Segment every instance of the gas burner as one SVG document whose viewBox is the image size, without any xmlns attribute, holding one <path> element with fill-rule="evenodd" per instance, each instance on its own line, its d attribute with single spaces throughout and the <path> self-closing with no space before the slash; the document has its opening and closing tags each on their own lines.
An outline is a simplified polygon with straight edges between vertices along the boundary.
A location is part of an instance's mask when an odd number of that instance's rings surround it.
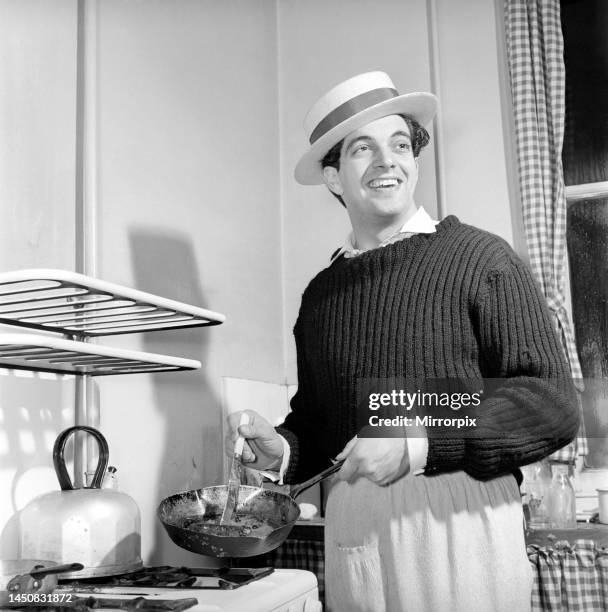
<svg viewBox="0 0 608 612">
<path fill-rule="evenodd" d="M 234 589 L 269 575 L 275 570 L 271 567 L 255 568 L 238 568 L 232 567 L 210 568 L 197 568 L 162 566 L 156 567 L 146 567 L 136 571 L 115 576 L 73 579 L 60 579 L 58 589 L 62 591 L 73 591 L 95 593 L 110 587 L 145 587 L 184 589 Z"/>
</svg>

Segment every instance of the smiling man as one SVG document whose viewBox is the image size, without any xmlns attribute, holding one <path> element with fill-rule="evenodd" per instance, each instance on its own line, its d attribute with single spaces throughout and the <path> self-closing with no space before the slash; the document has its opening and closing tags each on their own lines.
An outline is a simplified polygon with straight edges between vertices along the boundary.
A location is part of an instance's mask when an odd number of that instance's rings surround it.
<svg viewBox="0 0 608 612">
<path fill-rule="evenodd" d="M 414 201 L 420 151 L 430 139 L 425 128 L 435 114 L 436 98 L 428 93 L 399 95 L 387 74 L 376 72 L 356 76 L 330 90 L 315 104 L 304 122 L 310 145 L 296 167 L 295 177 L 303 185 L 325 184 L 346 208 L 353 230 L 328 267 L 317 274 L 305 290 L 294 331 L 297 353 L 298 389 L 285 422 L 276 429 L 252 410 L 249 425 L 238 428 L 247 441 L 242 461 L 257 469 L 276 470 L 285 482 L 300 482 L 328 466 L 333 457 L 344 461 L 328 499 L 325 522 L 325 554 L 327 605 L 329 612 L 402 612 L 526 611 L 530 608 L 531 572 L 525 549 L 518 467 L 542 459 L 574 438 L 578 427 L 578 410 L 569 370 L 543 298 L 527 268 L 503 240 L 450 216 L 437 223 Z M 428 420 L 408 419 L 400 397 L 424 398 L 436 380 L 447 381 L 459 390 L 457 410 L 431 412 Z M 391 435 L 376 438 L 361 418 L 361 387 L 393 409 Z M 229 416 L 229 445 L 236 438 L 239 414 Z M 420 387 L 390 390 L 391 381 L 415 381 Z"/>
<path fill-rule="evenodd" d="M 392 236 L 407 221 L 417 212 L 413 196 L 418 177 L 418 163 L 413 151 L 410 129 L 405 118 L 397 115 L 391 115 L 376 120 L 354 131 L 334 148 L 339 149 L 336 162 L 332 163 L 332 152 L 326 156 L 323 169 L 324 180 L 332 192 L 348 203 L 347 209 L 358 247 L 363 250 L 373 248 Z"/>
</svg>

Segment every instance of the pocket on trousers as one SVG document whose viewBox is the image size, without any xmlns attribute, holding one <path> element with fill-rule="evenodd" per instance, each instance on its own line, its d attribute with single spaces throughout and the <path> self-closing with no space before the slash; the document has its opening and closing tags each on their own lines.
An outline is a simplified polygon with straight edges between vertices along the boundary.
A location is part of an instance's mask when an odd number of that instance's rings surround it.
<svg viewBox="0 0 608 612">
<path fill-rule="evenodd" d="M 379 552 L 376 544 L 351 547 L 345 547 L 332 543 L 326 553 L 326 583 L 328 612 L 385 612 L 384 580 L 381 568 Z"/>
</svg>

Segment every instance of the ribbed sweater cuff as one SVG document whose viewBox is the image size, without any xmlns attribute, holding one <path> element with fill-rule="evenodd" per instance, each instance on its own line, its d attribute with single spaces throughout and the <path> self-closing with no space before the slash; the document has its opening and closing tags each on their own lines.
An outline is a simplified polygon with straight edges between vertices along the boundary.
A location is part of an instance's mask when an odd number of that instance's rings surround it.
<svg viewBox="0 0 608 612">
<path fill-rule="evenodd" d="M 465 440 L 463 437 L 455 438 L 447 438 L 439 436 L 437 437 L 429 437 L 428 442 L 428 454 L 425 475 L 429 475 L 458 470 L 462 470 L 465 451 Z"/>
<path fill-rule="evenodd" d="M 283 436 L 289 445 L 290 449 L 290 457 L 289 462 L 284 474 L 283 479 L 283 483 L 292 483 L 294 479 L 299 459 L 299 446 L 297 437 L 289 430 L 279 427 L 274 428 L 279 434 Z"/>
</svg>

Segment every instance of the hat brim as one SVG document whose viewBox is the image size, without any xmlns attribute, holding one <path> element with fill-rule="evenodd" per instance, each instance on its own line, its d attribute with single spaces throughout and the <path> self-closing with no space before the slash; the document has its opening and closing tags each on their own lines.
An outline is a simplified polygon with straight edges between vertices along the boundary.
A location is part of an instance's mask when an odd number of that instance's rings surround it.
<svg viewBox="0 0 608 612">
<path fill-rule="evenodd" d="M 437 99 L 433 94 L 425 92 L 418 92 L 403 95 L 381 102 L 366 109 L 347 119 L 326 133 L 313 143 L 297 164 L 294 172 L 296 181 L 304 185 L 315 185 L 324 183 L 321 161 L 331 148 L 353 131 L 376 119 L 395 114 L 407 114 L 424 126 L 431 121 L 437 111 Z"/>
</svg>

